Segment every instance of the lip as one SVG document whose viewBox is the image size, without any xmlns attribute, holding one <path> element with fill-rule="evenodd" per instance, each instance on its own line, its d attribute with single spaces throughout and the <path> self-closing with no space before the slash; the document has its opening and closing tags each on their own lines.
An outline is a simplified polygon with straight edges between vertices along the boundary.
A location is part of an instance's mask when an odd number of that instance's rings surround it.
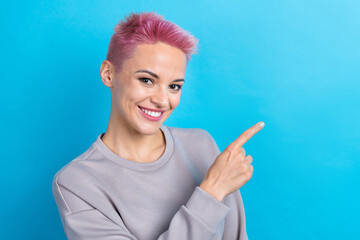
<svg viewBox="0 0 360 240">
<path fill-rule="evenodd" d="M 148 108 L 141 106 L 138 107 L 151 111 L 160 112 L 164 112 L 167 110 L 156 109 Z"/>
<path fill-rule="evenodd" d="M 142 115 L 146 118 L 151 121 L 158 121 L 162 119 L 160 118 L 162 118 L 164 114 L 162 113 L 166 110 L 160 110 L 162 111 L 156 110 L 159 112 L 161 112 L 161 115 L 157 117 L 150 116 L 141 110 L 142 106 L 141 109 L 139 105 L 138 108 Z M 148 110 L 148 108 L 143 108 L 146 109 Z"/>
</svg>

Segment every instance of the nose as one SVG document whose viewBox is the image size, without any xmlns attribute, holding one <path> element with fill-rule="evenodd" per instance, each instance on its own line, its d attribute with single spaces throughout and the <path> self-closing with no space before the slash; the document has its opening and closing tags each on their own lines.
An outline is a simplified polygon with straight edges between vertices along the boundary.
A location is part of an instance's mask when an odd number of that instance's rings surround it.
<svg viewBox="0 0 360 240">
<path fill-rule="evenodd" d="M 164 87 L 159 87 L 154 93 L 151 98 L 151 102 L 155 104 L 158 108 L 165 108 L 168 104 L 168 92 L 166 88 Z"/>
</svg>

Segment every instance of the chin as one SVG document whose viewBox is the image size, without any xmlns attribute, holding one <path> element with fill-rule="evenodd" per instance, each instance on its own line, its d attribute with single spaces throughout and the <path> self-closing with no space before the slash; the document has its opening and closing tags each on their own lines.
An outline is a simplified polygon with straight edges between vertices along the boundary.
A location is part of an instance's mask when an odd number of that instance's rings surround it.
<svg viewBox="0 0 360 240">
<path fill-rule="evenodd" d="M 134 126 L 135 128 L 140 134 L 145 135 L 153 135 L 157 133 L 161 125 L 160 123 L 153 123 L 148 124 L 140 123 L 138 126 L 138 124 Z"/>
<path fill-rule="evenodd" d="M 153 135 L 157 133 L 159 129 L 159 127 L 152 127 L 154 128 L 149 128 L 143 129 L 140 131 L 139 132 L 144 135 Z"/>
<path fill-rule="evenodd" d="M 150 121 L 144 118 L 145 119 L 141 119 L 144 117 L 139 118 L 133 126 L 138 132 L 144 135 L 152 135 L 157 134 L 161 126 L 169 116 L 170 115 L 172 111 L 168 111 L 170 112 L 164 112 L 164 115 L 161 120 L 157 121 Z"/>
</svg>

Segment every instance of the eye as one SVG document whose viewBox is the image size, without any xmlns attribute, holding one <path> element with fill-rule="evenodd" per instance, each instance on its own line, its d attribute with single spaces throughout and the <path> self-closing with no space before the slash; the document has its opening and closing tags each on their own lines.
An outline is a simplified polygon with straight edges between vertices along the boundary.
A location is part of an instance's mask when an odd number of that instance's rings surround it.
<svg viewBox="0 0 360 240">
<path fill-rule="evenodd" d="M 149 85 L 153 82 L 151 79 L 147 78 L 139 78 L 139 80 L 147 85 Z M 149 83 L 150 81 L 151 83 Z"/>
<path fill-rule="evenodd" d="M 180 90 L 182 86 L 181 85 L 173 84 L 169 86 L 171 87 L 170 88 L 176 91 L 180 91 Z"/>
</svg>

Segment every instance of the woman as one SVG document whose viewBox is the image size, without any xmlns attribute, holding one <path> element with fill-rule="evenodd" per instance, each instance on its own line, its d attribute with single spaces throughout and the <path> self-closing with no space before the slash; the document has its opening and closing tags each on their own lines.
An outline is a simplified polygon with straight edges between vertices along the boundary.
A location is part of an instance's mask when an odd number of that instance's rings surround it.
<svg viewBox="0 0 360 240">
<path fill-rule="evenodd" d="M 67 239 L 167 239 L 171 240 L 178 239 L 247 239 L 245 224 L 245 214 L 242 199 L 238 189 L 252 177 L 251 155 L 246 156 L 242 145 L 264 126 L 257 124 L 245 132 L 221 153 L 213 138 L 207 131 L 196 128 L 179 128 L 162 125 L 179 103 L 187 64 L 196 47 L 197 40 L 187 32 L 176 25 L 165 20 L 161 16 L 151 13 L 130 14 L 128 18 L 116 25 L 109 46 L 107 58 L 101 65 L 100 74 L 103 83 L 110 88 L 112 97 L 111 112 L 108 127 L 105 133 L 101 133 L 89 149 L 66 165 L 55 174 L 53 182 L 53 191 Z"/>
</svg>

